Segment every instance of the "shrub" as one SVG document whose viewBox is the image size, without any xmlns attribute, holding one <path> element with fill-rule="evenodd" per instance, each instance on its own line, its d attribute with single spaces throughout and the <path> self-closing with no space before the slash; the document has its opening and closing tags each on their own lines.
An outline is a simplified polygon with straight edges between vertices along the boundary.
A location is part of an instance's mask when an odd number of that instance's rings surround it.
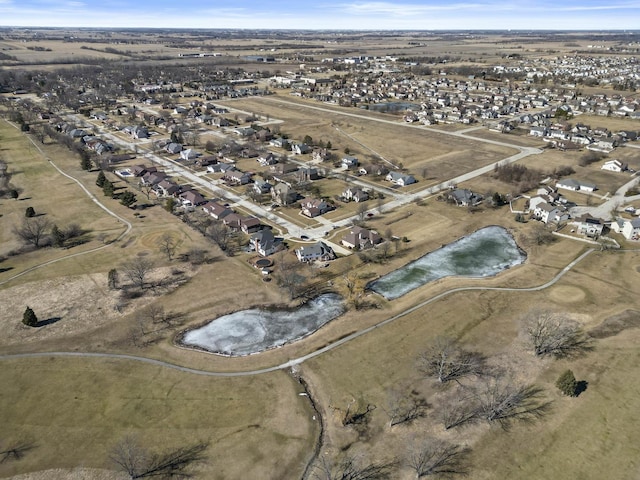
<svg viewBox="0 0 640 480">
<path fill-rule="evenodd" d="M 27 207 L 25 213 L 25 217 L 30 218 L 34 217 L 36 213 L 35 212 L 34 208 L 30 206 L 31 207 Z"/>
<path fill-rule="evenodd" d="M 576 379 L 572 370 L 569 369 L 562 373 L 556 382 L 556 385 L 558 388 L 564 395 L 573 397 L 577 396 L 578 387 L 578 383 Z"/>
</svg>

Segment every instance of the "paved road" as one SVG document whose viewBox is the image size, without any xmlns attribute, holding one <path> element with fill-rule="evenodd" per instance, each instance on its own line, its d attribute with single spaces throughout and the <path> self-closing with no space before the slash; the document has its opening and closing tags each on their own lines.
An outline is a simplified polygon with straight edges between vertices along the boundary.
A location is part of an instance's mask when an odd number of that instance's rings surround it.
<svg viewBox="0 0 640 480">
<path fill-rule="evenodd" d="M 455 288 L 438 294 L 370 327 L 361 330 L 333 342 L 320 349 L 272 367 L 247 371 L 227 372 L 219 372 L 194 369 L 159 360 L 132 355 L 120 354 L 81 352 L 44 352 L 7 355 L 0 355 L 0 360 L 57 356 L 64 357 L 104 358 L 122 360 L 136 361 L 177 370 L 187 373 L 217 377 L 236 377 L 256 375 L 287 369 L 319 356 L 340 346 L 397 320 L 432 303 L 452 294 L 465 291 L 493 291 L 516 292 L 531 292 L 544 290 L 554 285 L 577 264 L 592 253 L 595 249 L 589 249 L 571 262 L 549 281 L 539 286 L 522 288 L 494 287 L 484 287 L 480 286 Z"/>
<path fill-rule="evenodd" d="M 46 262 L 31 267 L 5 280 L 0 282 L 0 286 L 6 284 L 17 278 L 40 268 L 71 258 L 89 254 L 110 247 L 113 243 L 118 241 L 128 235 L 132 228 L 132 224 L 109 209 L 103 204 L 78 180 L 62 170 L 43 152 L 38 144 L 28 135 L 27 138 L 43 157 L 62 175 L 78 184 L 80 187 L 93 202 L 101 208 L 126 226 L 125 230 L 112 242 L 108 244 L 88 250 L 68 255 Z M 14 124 L 7 122 L 15 128 L 19 128 Z"/>
<path fill-rule="evenodd" d="M 594 217 L 606 220 L 612 219 L 612 212 L 625 204 L 640 198 L 638 195 L 634 196 L 626 197 L 626 192 L 631 188 L 637 185 L 640 181 L 640 177 L 634 174 L 633 178 L 618 189 L 613 195 L 600 205 L 590 206 L 583 206 L 573 207 L 570 214 L 574 217 L 579 216 L 583 214 L 588 213 Z"/>
</svg>

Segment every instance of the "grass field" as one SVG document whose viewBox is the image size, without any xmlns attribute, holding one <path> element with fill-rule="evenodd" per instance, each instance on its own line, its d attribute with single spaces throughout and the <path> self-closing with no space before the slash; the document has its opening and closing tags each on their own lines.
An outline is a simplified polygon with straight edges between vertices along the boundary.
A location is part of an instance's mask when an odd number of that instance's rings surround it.
<svg viewBox="0 0 640 480">
<path fill-rule="evenodd" d="M 311 420 L 312 412 L 299 384 L 284 372 L 256 377 L 229 379 L 204 377 L 130 362 L 87 359 L 45 358 L 3 362 L 0 377 L 0 418 L 3 442 L 21 439 L 33 440 L 36 446 L 23 460 L 0 463 L 0 477 L 44 469 L 73 467 L 114 468 L 108 459 L 111 450 L 126 435 L 134 435 L 146 447 L 156 452 L 191 444 L 199 440 L 210 441 L 206 463 L 199 467 L 199 477 L 212 479 L 247 478 L 299 478 L 304 469 L 317 434 L 318 424 Z"/>
</svg>

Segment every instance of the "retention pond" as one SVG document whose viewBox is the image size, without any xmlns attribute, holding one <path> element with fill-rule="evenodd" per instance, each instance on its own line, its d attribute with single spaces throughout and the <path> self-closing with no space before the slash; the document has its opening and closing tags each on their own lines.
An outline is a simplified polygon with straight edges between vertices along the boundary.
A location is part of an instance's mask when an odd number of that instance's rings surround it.
<svg viewBox="0 0 640 480">
<path fill-rule="evenodd" d="M 513 238 L 507 230 L 498 226 L 491 226 L 476 231 L 422 257 L 370 283 L 367 287 L 389 299 L 395 299 L 427 283 L 447 276 L 482 277 L 494 276 L 504 270 L 524 262 L 526 255 L 520 249 Z"/>
<path fill-rule="evenodd" d="M 245 356 L 281 346 L 309 335 L 344 312 L 342 297 L 336 294 L 330 293 L 318 296 L 296 309 L 284 310 L 273 310 L 258 308 L 241 311 L 222 316 L 197 329 L 186 332 L 182 339 L 184 345 L 203 349 L 211 352 L 229 356 Z"/>
</svg>

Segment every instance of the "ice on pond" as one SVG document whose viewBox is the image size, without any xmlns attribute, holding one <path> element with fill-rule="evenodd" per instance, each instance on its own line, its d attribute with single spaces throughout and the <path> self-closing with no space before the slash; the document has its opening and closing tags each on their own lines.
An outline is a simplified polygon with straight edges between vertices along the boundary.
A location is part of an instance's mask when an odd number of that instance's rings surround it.
<svg viewBox="0 0 640 480">
<path fill-rule="evenodd" d="M 217 318 L 204 326 L 186 333 L 182 340 L 183 344 L 200 348 L 216 353 L 233 356 L 241 356 L 256 353 L 280 346 L 309 335 L 331 320 L 341 315 L 345 311 L 340 295 L 330 293 L 318 296 L 296 309 L 288 310 L 276 310 L 254 309 L 240 311 Z"/>
<path fill-rule="evenodd" d="M 493 276 L 510 267 L 520 264 L 525 260 L 526 256 L 518 247 L 512 236 L 503 227 L 491 226 L 479 230 L 428 254 L 409 264 L 384 276 L 370 284 L 368 288 L 382 295 L 388 299 L 395 299 L 429 282 L 448 276 L 483 277 Z"/>
</svg>

